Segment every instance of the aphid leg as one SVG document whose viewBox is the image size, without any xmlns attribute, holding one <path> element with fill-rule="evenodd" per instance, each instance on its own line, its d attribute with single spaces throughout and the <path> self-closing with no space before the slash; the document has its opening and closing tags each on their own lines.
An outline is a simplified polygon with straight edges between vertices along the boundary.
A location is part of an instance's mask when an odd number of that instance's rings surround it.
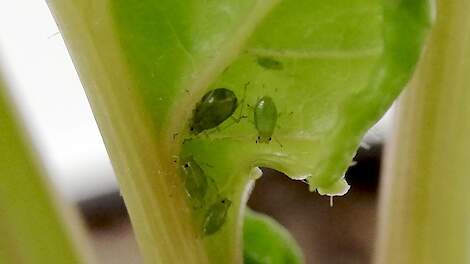
<svg viewBox="0 0 470 264">
<path fill-rule="evenodd" d="M 247 118 L 247 115 L 243 115 L 244 111 L 246 96 L 247 89 L 250 84 L 249 80 L 244 86 L 244 90 L 242 98 L 240 102 L 240 111 L 239 116 L 235 118 L 235 117 L 232 116 L 232 120 L 233 120 L 237 123 L 241 121 L 242 119 Z"/>
<path fill-rule="evenodd" d="M 240 103 L 240 109 L 239 116 L 237 117 L 231 116 L 230 118 L 233 122 L 224 127 L 225 130 L 235 124 L 239 123 L 242 119 L 248 118 L 248 116 L 246 115 L 244 115 L 244 111 L 246 96 L 247 88 L 250 84 L 250 82 L 247 82 L 246 84 L 245 82 L 243 96 Z"/>
<path fill-rule="evenodd" d="M 275 140 L 273 141 L 277 141 L 275 142 L 279 144 L 282 149 L 283 147 L 283 146 L 280 142 L 276 137 L 271 137 Z"/>
<path fill-rule="evenodd" d="M 250 84 L 250 82 L 249 80 L 246 84 L 245 82 L 243 96 L 241 102 L 241 108 L 240 115 L 244 114 L 243 113 L 243 109 L 245 104 L 246 96 L 247 89 Z"/>
<path fill-rule="evenodd" d="M 210 138 L 210 134 L 214 133 L 216 131 L 220 131 L 218 127 L 215 127 L 217 128 L 206 130 L 201 132 L 200 134 L 206 138 Z"/>
<path fill-rule="evenodd" d="M 329 195 L 330 201 L 330 207 L 333 207 L 333 197 L 334 197 L 332 194 L 330 197 Z"/>
<path fill-rule="evenodd" d="M 210 168 L 213 168 L 213 166 L 209 164 L 204 162 L 200 162 L 200 164 Z"/>
<path fill-rule="evenodd" d="M 252 112 L 254 112 L 255 108 L 249 104 L 246 104 L 248 110 Z M 249 121 L 254 127 L 255 125 L 254 120 L 252 120 L 248 119 L 248 123 Z M 248 116 L 245 117 L 248 118 Z"/>
<path fill-rule="evenodd" d="M 214 187 L 216 191 L 216 196 L 219 197 L 220 195 L 220 191 L 216 182 L 211 176 L 207 176 L 210 182 Z"/>
<path fill-rule="evenodd" d="M 250 104 L 246 104 L 248 105 L 246 106 L 254 112 L 255 108 L 255 106 L 251 106 Z M 257 103 L 260 99 L 260 97 L 257 97 L 256 101 Z"/>
<path fill-rule="evenodd" d="M 278 114 L 278 119 L 280 119 L 283 115 L 284 117 L 285 113 L 281 112 L 279 113 Z M 290 119 L 291 117 L 294 113 L 293 111 L 292 111 L 287 114 L 289 117 Z M 276 126 L 279 130 L 281 128 L 279 124 L 279 121 L 276 125 Z"/>
</svg>

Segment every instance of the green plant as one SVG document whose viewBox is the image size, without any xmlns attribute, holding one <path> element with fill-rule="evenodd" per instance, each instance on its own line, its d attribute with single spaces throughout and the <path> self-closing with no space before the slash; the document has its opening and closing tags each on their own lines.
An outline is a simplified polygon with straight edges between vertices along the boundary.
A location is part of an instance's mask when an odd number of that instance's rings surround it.
<svg viewBox="0 0 470 264">
<path fill-rule="evenodd" d="M 44 172 L 34 154 L 27 138 L 8 99 L 6 88 L 6 83 L 3 79 L 3 72 L 0 68 L 0 235 L 0 263 L 12 263 L 19 264 L 34 263 L 38 264 L 59 263 L 90 263 L 91 258 L 86 253 L 87 244 L 83 236 L 81 224 L 76 218 L 73 211 L 61 202 L 44 176 Z M 67 223 L 62 222 L 67 219 Z"/>
<path fill-rule="evenodd" d="M 302 258 L 302 254 L 295 242 L 288 232 L 281 226 L 270 218 L 247 209 L 245 212 L 246 216 L 245 217 L 243 233 L 244 249 L 244 264 L 251 264 L 267 263 L 276 264 L 283 264 L 287 263 L 292 264 L 298 264 L 303 263 Z"/>
<path fill-rule="evenodd" d="M 382 184 L 382 201 L 380 209 L 380 232 L 376 259 L 376 263 L 386 264 L 393 263 L 412 264 L 419 263 L 433 264 L 448 263 L 469 263 L 469 242 L 468 233 L 470 218 L 470 195 L 468 191 L 470 170 L 469 156 L 470 142 L 470 19 L 467 14 L 470 7 L 470 1 L 438 0 L 436 21 L 423 57 L 419 64 L 415 75 L 400 103 L 397 127 L 387 153 L 384 172 L 385 179 Z"/>
<path fill-rule="evenodd" d="M 66 1 L 53 0 L 48 2 L 58 22 L 85 87 L 115 169 L 143 255 L 148 263 L 238 263 L 242 261 L 241 246 L 241 228 L 245 203 L 253 182 L 261 174 L 255 166 L 266 166 L 282 171 L 294 179 L 308 179 L 310 190 L 329 195 L 342 195 L 349 188 L 343 176 L 365 131 L 382 115 L 410 78 L 430 24 L 430 2 L 423 0 L 410 1 L 398 0 L 277 1 L 269 0 L 168 1 L 164 0 Z M 216 128 L 193 134 L 190 129 L 199 100 L 210 90 L 223 87 L 233 92 L 240 103 L 234 115 Z M 258 133 L 252 107 L 264 96 L 270 96 L 279 114 L 272 136 L 274 141 L 257 142 Z M 188 179 L 204 179 L 195 188 L 202 198 L 196 205 L 187 194 Z M 185 176 L 184 164 L 190 158 L 202 169 Z M 204 232 L 208 220 L 211 232 Z"/>
</svg>

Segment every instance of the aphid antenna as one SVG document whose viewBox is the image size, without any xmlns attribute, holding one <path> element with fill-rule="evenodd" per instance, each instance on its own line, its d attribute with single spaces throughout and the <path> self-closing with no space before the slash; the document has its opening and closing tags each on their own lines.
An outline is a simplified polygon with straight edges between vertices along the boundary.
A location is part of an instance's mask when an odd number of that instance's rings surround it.
<svg viewBox="0 0 470 264">
<path fill-rule="evenodd" d="M 219 193 L 219 192 L 216 181 L 215 181 L 213 177 L 209 176 L 207 176 L 209 179 L 214 185 L 217 190 L 217 193 Z"/>
<path fill-rule="evenodd" d="M 241 121 L 241 119 L 248 117 L 245 115 L 243 115 L 246 98 L 247 89 L 250 84 L 250 81 L 249 81 L 245 83 L 244 88 L 243 94 L 242 98 L 240 102 L 241 107 L 240 108 L 240 113 L 238 118 L 234 118 L 232 115 L 232 119 L 237 123 Z"/>
<path fill-rule="evenodd" d="M 282 150 L 283 148 L 283 146 L 280 142 L 276 137 L 271 137 L 275 140 L 273 141 L 277 141 L 275 142 L 278 143 L 280 146 Z"/>
<path fill-rule="evenodd" d="M 206 138 L 206 139 L 210 139 L 210 134 L 215 133 L 213 132 L 218 132 L 220 131 L 219 127 L 216 127 L 216 128 L 205 130 L 199 133 L 199 135 L 200 135 Z"/>
<path fill-rule="evenodd" d="M 222 128 L 225 129 L 229 128 L 235 124 L 239 123 L 242 119 L 248 118 L 248 115 L 244 115 L 244 109 L 246 97 L 247 88 L 250 84 L 250 81 L 249 81 L 245 83 L 244 88 L 243 96 L 240 102 L 240 110 L 239 115 L 240 116 L 236 117 L 231 116 L 230 118 L 233 122 Z M 216 126 L 217 131 L 220 131 L 218 126 L 217 128 Z"/>
<path fill-rule="evenodd" d="M 286 115 L 291 116 L 295 113 L 292 111 L 288 113 L 287 114 L 283 112 L 279 112 L 278 114 L 278 118 L 279 118 L 284 115 Z"/>
<path fill-rule="evenodd" d="M 186 144 L 191 141 L 196 137 L 193 136 L 189 136 L 185 138 L 184 138 L 182 142 L 182 145 Z"/>
<path fill-rule="evenodd" d="M 192 207 L 194 210 L 203 208 L 205 206 L 204 202 L 199 202 L 201 203 L 195 204 L 193 202 Z"/>
<path fill-rule="evenodd" d="M 247 104 L 248 109 L 250 109 L 252 111 L 256 110 L 255 109 L 255 107 L 247 103 L 246 106 Z M 256 100 L 257 103 L 260 99 L 259 95 Z"/>
<path fill-rule="evenodd" d="M 209 180 L 212 185 L 215 189 L 216 193 L 216 197 L 218 200 L 221 196 L 220 195 L 220 191 L 218 187 L 217 183 L 214 179 L 214 178 L 209 175 L 206 174 L 206 176 Z"/>
<path fill-rule="evenodd" d="M 279 112 L 278 115 L 278 119 L 279 119 L 284 116 L 288 116 L 290 117 L 295 113 L 292 111 L 288 113 L 287 114 L 283 112 Z M 279 129 L 281 128 L 279 124 L 279 123 L 275 126 Z"/>
<path fill-rule="evenodd" d="M 199 164 L 203 165 L 210 168 L 213 168 L 213 166 L 205 162 L 199 162 Z"/>
</svg>

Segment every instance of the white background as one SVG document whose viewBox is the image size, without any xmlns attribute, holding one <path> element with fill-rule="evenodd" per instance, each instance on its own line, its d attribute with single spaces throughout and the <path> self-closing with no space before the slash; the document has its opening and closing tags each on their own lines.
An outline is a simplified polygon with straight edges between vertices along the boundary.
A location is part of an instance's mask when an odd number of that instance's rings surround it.
<svg viewBox="0 0 470 264">
<path fill-rule="evenodd" d="M 85 95 L 55 23 L 48 9 L 46 1 L 38 0 L 0 0 L 0 60 L 8 74 L 8 78 L 12 84 L 11 92 L 19 107 L 21 114 L 34 141 L 35 146 L 53 181 L 66 197 L 75 200 L 88 198 L 117 188 L 113 173 L 108 158 Z"/>
</svg>

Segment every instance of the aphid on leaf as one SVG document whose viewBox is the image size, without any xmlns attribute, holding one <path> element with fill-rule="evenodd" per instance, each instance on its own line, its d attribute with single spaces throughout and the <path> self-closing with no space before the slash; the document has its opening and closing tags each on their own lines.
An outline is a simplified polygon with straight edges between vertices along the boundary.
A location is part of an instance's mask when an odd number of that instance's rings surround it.
<svg viewBox="0 0 470 264">
<path fill-rule="evenodd" d="M 181 166 L 182 168 L 182 172 L 186 191 L 190 199 L 194 204 L 195 206 L 200 207 L 204 204 L 204 200 L 208 189 L 208 177 L 203 170 L 193 158 L 190 157 L 184 161 Z"/>
<path fill-rule="evenodd" d="M 272 98 L 268 96 L 265 96 L 258 100 L 254 108 L 254 123 L 256 128 L 258 132 L 257 143 L 268 143 L 271 141 L 274 130 L 277 124 L 278 114 L 277 109 Z"/>
<path fill-rule="evenodd" d="M 193 116 L 191 121 L 190 128 L 191 133 L 195 134 L 199 134 L 203 131 L 214 128 L 218 126 L 232 115 L 236 109 L 238 104 L 237 102 L 237 98 L 233 91 L 225 88 L 217 88 L 206 93 L 202 98 L 197 104 L 193 112 Z"/>
<path fill-rule="evenodd" d="M 257 60 L 257 64 L 266 69 L 273 70 L 281 70 L 283 69 L 283 65 L 281 62 L 274 59 L 270 57 L 258 57 Z"/>
<path fill-rule="evenodd" d="M 226 220 L 227 214 L 232 202 L 228 198 L 224 198 L 219 200 L 210 207 L 207 212 L 204 221 L 203 227 L 203 231 L 204 235 L 210 235 L 215 233 L 222 227 Z"/>
</svg>

